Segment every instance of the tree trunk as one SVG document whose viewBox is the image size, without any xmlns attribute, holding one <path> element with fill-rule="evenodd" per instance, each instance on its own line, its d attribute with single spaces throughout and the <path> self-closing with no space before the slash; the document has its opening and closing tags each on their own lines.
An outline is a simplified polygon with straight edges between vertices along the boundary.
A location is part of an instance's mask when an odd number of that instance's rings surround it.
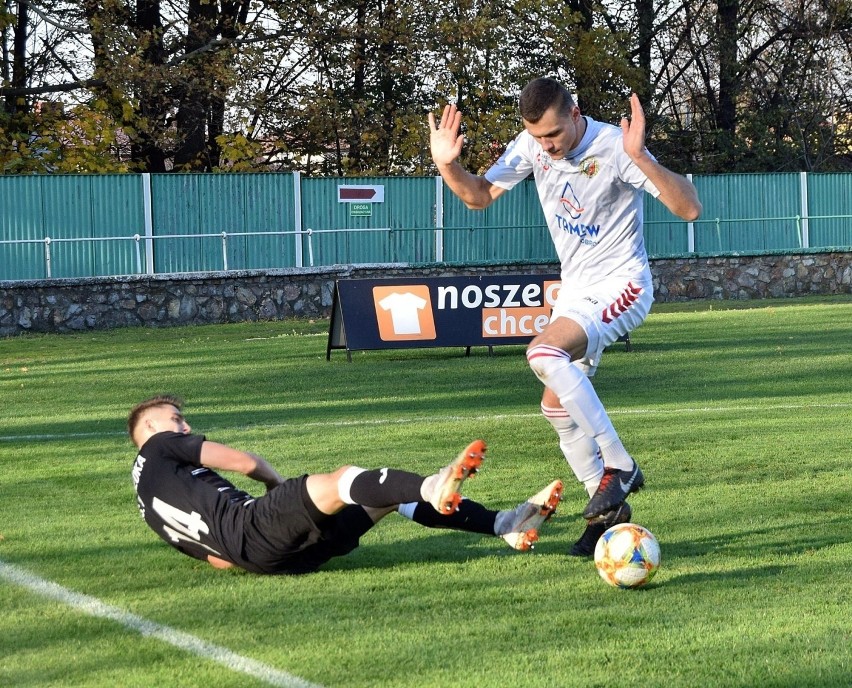
<svg viewBox="0 0 852 688">
<path fill-rule="evenodd" d="M 348 154 L 345 169 L 352 171 L 360 171 L 362 163 L 362 153 L 361 138 L 364 125 L 362 111 L 367 102 L 365 90 L 367 61 L 367 44 L 366 33 L 368 29 L 366 22 L 367 11 L 366 2 L 359 2 L 356 15 L 353 66 L 354 73 L 352 86 L 350 122 L 350 129 L 348 133 Z"/>
<path fill-rule="evenodd" d="M 593 104 L 598 100 L 595 96 L 599 89 L 599 82 L 591 80 L 581 71 L 573 68 L 573 72 L 576 88 L 576 96 L 579 104 L 584 113 L 596 119 L 601 119 L 601 114 Z M 566 0 L 566 5 L 572 12 L 579 13 L 582 18 L 578 28 L 583 34 L 591 31 L 594 25 L 594 11 L 593 0 Z"/>
<path fill-rule="evenodd" d="M 207 128 L 209 105 L 208 97 L 211 93 L 213 84 L 211 79 L 205 75 L 202 57 L 196 57 L 184 65 L 182 82 L 179 88 L 179 106 L 177 116 L 177 146 L 174 158 L 174 170 L 193 171 L 209 171 L 219 160 L 211 162 L 206 156 Z M 215 3 L 204 0 L 190 0 L 188 10 L 188 27 L 185 42 L 185 53 L 189 54 L 203 47 L 216 37 L 216 22 L 218 9 Z"/>
<path fill-rule="evenodd" d="M 390 166 L 390 158 L 396 113 L 398 105 L 395 95 L 397 86 L 393 69 L 393 61 L 396 48 L 396 38 L 388 38 L 382 40 L 378 48 L 378 67 L 380 72 L 377 97 L 381 105 L 381 129 L 378 133 L 380 137 L 375 148 L 373 161 L 371 167 L 385 175 L 389 174 Z M 393 26 L 398 20 L 396 2 L 392 0 L 386 3 L 381 21 L 383 26 Z"/>
<path fill-rule="evenodd" d="M 28 10 L 26 2 L 19 2 L 18 6 L 16 23 L 13 36 L 13 47 L 11 84 L 12 88 L 24 88 L 27 84 L 26 62 L 27 52 Z M 10 114 L 27 113 L 29 109 L 26 98 L 22 96 L 10 96 L 5 97 L 5 109 Z"/>
<path fill-rule="evenodd" d="M 146 123 L 135 128 L 138 132 L 131 145 L 131 155 L 134 168 L 140 171 L 154 173 L 161 173 L 166 171 L 167 154 L 157 140 L 157 134 L 164 125 L 168 115 L 167 94 L 163 93 L 163 85 L 147 82 L 142 84 L 139 92 L 138 115 Z M 165 52 L 162 40 L 163 30 L 160 11 L 160 0 L 138 0 L 135 24 L 135 34 L 144 46 L 142 53 L 146 65 L 154 71 L 159 72 L 165 60 Z"/>
<path fill-rule="evenodd" d="M 737 55 L 738 42 L 737 33 L 737 24 L 739 9 L 739 0 L 718 0 L 717 28 L 718 32 L 719 64 L 719 101 L 717 125 L 725 140 L 732 141 L 735 133 L 737 117 L 736 111 L 739 65 Z"/>
<path fill-rule="evenodd" d="M 641 74 L 642 83 L 636 85 L 636 92 L 643 104 L 648 104 L 653 94 L 653 89 L 651 81 L 651 61 L 654 18 L 655 20 L 654 0 L 636 0 L 635 4 L 637 16 L 637 61 Z"/>
</svg>

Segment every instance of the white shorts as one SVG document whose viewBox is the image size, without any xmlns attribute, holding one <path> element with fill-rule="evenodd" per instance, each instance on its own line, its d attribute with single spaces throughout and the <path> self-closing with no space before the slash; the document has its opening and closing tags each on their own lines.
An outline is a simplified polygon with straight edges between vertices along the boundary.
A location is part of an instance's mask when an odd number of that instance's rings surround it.
<svg viewBox="0 0 852 688">
<path fill-rule="evenodd" d="M 622 277 L 614 277 L 579 290 L 568 288 L 560 289 L 551 316 L 551 321 L 561 317 L 570 319 L 581 325 L 589 339 L 585 357 L 572 362 L 579 367 L 590 377 L 594 375 L 604 349 L 642 324 L 650 311 L 653 301 L 653 284 Z"/>
</svg>

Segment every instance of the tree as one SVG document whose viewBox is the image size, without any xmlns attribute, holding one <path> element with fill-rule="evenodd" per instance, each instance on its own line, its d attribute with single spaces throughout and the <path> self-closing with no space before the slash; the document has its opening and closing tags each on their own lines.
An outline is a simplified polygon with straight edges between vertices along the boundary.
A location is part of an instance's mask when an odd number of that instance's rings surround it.
<svg viewBox="0 0 852 688">
<path fill-rule="evenodd" d="M 632 90 L 640 94 L 648 117 L 649 145 L 668 166 L 682 172 L 849 169 L 851 160 L 852 5 L 846 0 L 468 0 L 433 5 L 411 0 L 334 0 L 321 4 L 276 0 L 6 0 L 0 14 L 0 170 L 7 173 L 61 170 L 300 170 L 306 174 L 375 175 L 432 173 L 425 116 L 448 101 L 457 102 L 465 115 L 464 163 L 471 169 L 485 169 L 520 128 L 516 102 L 522 85 L 535 76 L 552 75 L 570 86 L 585 114 L 617 124 Z"/>
<path fill-rule="evenodd" d="M 692 171 L 711 172 L 834 169 L 848 168 L 850 152 L 845 124 L 851 115 L 848 85 L 852 54 L 849 43 L 850 9 L 845 0 L 820 0 L 814 4 L 793 0 L 756 0 L 747 4 L 731 0 L 718 0 L 715 6 L 708 2 L 683 4 L 669 19 L 666 34 L 670 45 L 684 46 L 681 51 L 670 50 L 658 89 L 666 105 L 661 138 L 670 144 L 669 150 L 687 152 L 693 163 Z"/>
<path fill-rule="evenodd" d="M 223 132 L 228 89 L 233 85 L 234 46 L 244 39 L 251 0 L 189 0 L 184 4 L 162 0 L 140 0 L 132 4 L 120 0 L 64 2 L 60 0 L 44 0 L 38 6 L 31 0 L 17 3 L 17 12 L 3 15 L 4 42 L 14 17 L 17 26 L 25 26 L 30 11 L 36 11 L 45 24 L 65 30 L 62 44 L 83 43 L 81 54 L 89 58 L 84 70 L 78 70 L 77 60 L 67 62 L 56 48 L 48 51 L 54 70 L 40 74 L 31 69 L 24 75 L 6 80 L 0 92 L 7 103 L 46 94 L 79 93 L 78 100 L 96 111 L 106 111 L 130 139 L 130 165 L 135 170 L 160 172 L 170 168 L 207 171 L 219 165 L 219 140 Z M 21 31 L 16 32 L 13 64 L 33 59 L 32 37 L 20 38 Z M 4 56 L 4 67 L 11 61 Z"/>
</svg>

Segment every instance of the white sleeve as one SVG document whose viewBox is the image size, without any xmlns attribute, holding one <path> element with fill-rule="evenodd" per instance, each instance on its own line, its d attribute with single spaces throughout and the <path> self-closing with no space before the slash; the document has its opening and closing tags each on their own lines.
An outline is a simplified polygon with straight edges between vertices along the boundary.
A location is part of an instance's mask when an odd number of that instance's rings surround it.
<svg viewBox="0 0 852 688">
<path fill-rule="evenodd" d="M 625 182 L 638 189 L 642 189 L 649 193 L 655 198 L 659 197 L 660 193 L 658 189 L 630 158 L 622 149 L 616 152 L 615 157 L 615 161 L 618 171 L 619 177 Z M 656 159 L 646 148 L 646 151 L 651 158 L 656 161 Z"/>
<path fill-rule="evenodd" d="M 525 131 L 519 134 L 508 146 L 496 163 L 485 173 L 485 179 L 495 186 L 508 190 L 527 178 L 533 169 L 533 161 L 530 156 L 529 147 L 529 134 Z"/>
</svg>

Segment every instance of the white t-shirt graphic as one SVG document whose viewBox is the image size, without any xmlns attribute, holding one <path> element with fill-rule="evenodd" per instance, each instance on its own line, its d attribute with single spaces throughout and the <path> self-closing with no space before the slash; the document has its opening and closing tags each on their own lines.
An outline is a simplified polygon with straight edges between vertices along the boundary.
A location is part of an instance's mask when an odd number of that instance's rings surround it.
<svg viewBox="0 0 852 688">
<path fill-rule="evenodd" d="M 418 312 L 424 309 L 427 304 L 426 300 L 412 293 L 399 293 L 395 292 L 379 301 L 379 306 L 383 309 L 390 312 L 395 335 L 421 335 L 421 327 Z"/>
</svg>

